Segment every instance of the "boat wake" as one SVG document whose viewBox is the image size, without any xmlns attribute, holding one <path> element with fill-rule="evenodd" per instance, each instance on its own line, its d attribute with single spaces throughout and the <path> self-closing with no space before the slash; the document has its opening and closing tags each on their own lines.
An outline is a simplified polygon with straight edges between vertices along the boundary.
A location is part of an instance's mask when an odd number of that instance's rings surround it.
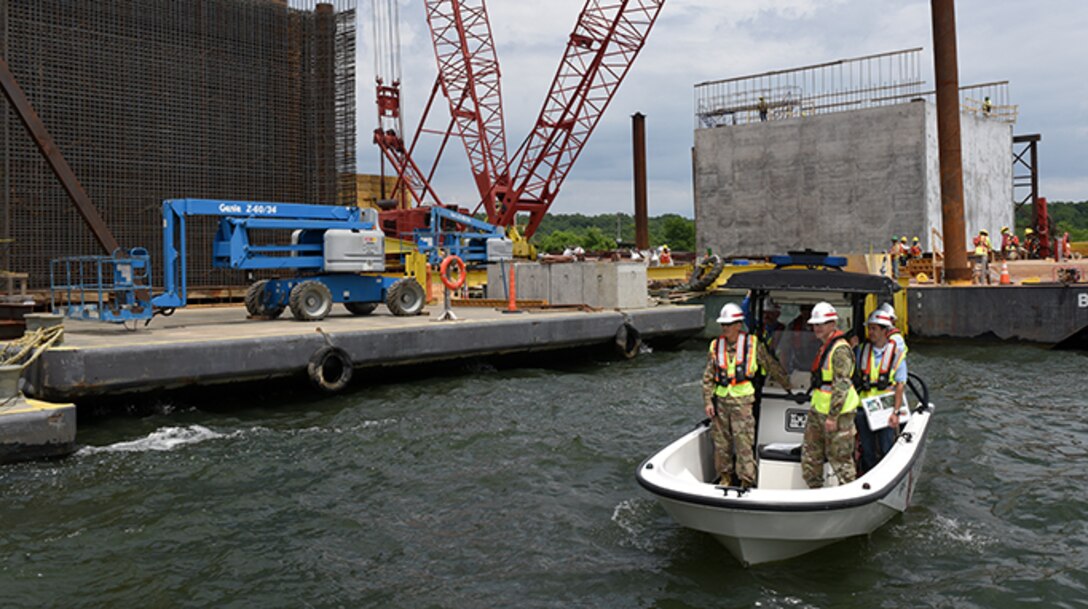
<svg viewBox="0 0 1088 609">
<path fill-rule="evenodd" d="M 200 425 L 192 425 L 187 427 L 164 427 L 153 432 L 146 437 L 136 440 L 121 442 L 105 446 L 86 446 L 77 451 L 76 456 L 84 456 L 105 453 L 162 451 L 169 451 L 184 446 L 214 439 L 229 437 L 239 433 L 227 434 L 219 433 Z"/>
<path fill-rule="evenodd" d="M 653 535 L 660 532 L 655 530 L 655 519 L 659 514 L 657 505 L 652 500 L 638 499 L 625 499 L 615 506 L 611 519 L 623 532 L 624 538 L 621 544 L 633 546 L 643 551 L 652 552 L 658 551 L 663 544 Z"/>
</svg>

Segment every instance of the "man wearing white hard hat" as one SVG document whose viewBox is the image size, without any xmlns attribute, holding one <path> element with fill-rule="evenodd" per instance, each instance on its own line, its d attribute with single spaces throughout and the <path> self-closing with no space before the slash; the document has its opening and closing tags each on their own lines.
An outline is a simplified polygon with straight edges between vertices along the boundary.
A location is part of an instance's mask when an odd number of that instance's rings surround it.
<svg viewBox="0 0 1088 609">
<path fill-rule="evenodd" d="M 856 432 L 854 418 L 860 400 L 852 381 L 854 366 L 854 353 L 844 334 L 837 326 L 839 317 L 834 307 L 826 302 L 820 302 L 813 307 L 809 323 L 822 345 L 812 365 L 812 388 L 811 407 L 808 413 L 802 448 L 802 474 L 808 488 L 821 488 L 824 483 L 824 461 L 829 462 L 841 485 L 852 482 L 856 476 L 854 453 Z"/>
<path fill-rule="evenodd" d="M 907 368 L 905 360 L 908 349 L 895 328 L 893 314 L 888 308 L 882 307 L 873 311 L 867 321 L 868 341 L 858 350 L 855 386 L 862 400 L 887 393 L 894 393 L 894 410 L 885 427 L 874 430 L 870 428 L 868 417 L 863 409 L 859 409 L 855 420 L 857 427 L 861 450 L 861 471 L 865 472 L 873 468 L 890 450 L 894 443 L 899 424 L 899 411 L 902 406 L 907 378 Z M 899 337 L 899 341 L 892 340 L 893 333 Z"/>
<path fill-rule="evenodd" d="M 702 380 L 705 414 L 712 421 L 711 432 L 715 447 L 715 464 L 719 484 L 732 487 L 734 471 L 741 487 L 750 488 L 756 486 L 756 463 L 754 454 L 755 422 L 752 409 L 756 396 L 755 378 L 766 373 L 788 391 L 792 389 L 787 376 L 778 361 L 768 353 L 763 343 L 743 330 L 744 313 L 737 304 L 727 303 L 722 308 L 717 321 L 721 326 L 722 334 L 711 342 Z"/>
</svg>

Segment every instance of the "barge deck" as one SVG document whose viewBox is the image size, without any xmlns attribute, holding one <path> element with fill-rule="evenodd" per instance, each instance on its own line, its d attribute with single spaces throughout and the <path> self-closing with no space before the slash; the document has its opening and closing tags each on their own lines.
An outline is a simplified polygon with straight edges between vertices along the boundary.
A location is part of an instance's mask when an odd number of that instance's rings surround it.
<svg viewBox="0 0 1088 609">
<path fill-rule="evenodd" d="M 703 306 L 668 306 L 640 309 L 588 311 L 584 310 L 539 310 L 511 316 L 495 309 L 466 307 L 454 309 L 459 321 L 438 322 L 440 307 L 416 317 L 394 317 L 383 309 L 368 316 L 356 317 L 342 310 L 318 322 L 301 322 L 286 318 L 268 321 L 247 319 L 244 308 L 237 306 L 182 309 L 135 331 L 95 322 L 65 321 L 64 345 L 48 350 L 24 376 L 26 395 L 43 400 L 73 402 L 87 398 L 304 375 L 311 358 L 324 347 L 333 346 L 345 352 L 355 370 L 468 358 L 607 345 L 634 329 L 642 341 L 680 340 L 703 331 L 704 322 Z"/>
</svg>

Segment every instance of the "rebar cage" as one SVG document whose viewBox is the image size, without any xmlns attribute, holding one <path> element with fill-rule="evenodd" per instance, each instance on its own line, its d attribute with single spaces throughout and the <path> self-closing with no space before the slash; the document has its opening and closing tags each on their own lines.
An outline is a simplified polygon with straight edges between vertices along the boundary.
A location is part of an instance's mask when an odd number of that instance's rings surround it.
<svg viewBox="0 0 1088 609">
<path fill-rule="evenodd" d="M 356 205 L 355 66 L 356 0 L 209 0 L 178 2 L 174 0 L 0 0 L 0 50 L 64 156 L 123 247 L 144 246 L 157 256 L 161 249 L 161 202 L 167 198 L 186 197 Z M 8 104 L 4 103 L 0 147 L 0 236 L 15 241 L 1 249 L 4 268 L 30 273 L 31 288 L 47 286 L 50 259 L 98 253 L 94 240 Z M 203 219 L 192 226 L 191 285 L 196 286 L 240 285 L 245 278 L 238 274 L 211 268 L 212 221 Z"/>
</svg>

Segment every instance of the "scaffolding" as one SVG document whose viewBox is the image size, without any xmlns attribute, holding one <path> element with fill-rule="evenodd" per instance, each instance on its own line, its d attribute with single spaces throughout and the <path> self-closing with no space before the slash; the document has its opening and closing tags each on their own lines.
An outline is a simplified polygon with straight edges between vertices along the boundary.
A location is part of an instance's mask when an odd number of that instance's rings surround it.
<svg viewBox="0 0 1088 609">
<path fill-rule="evenodd" d="M 60 149 L 122 246 L 161 251 L 161 202 L 167 198 L 190 197 L 353 205 L 356 201 L 355 120 L 354 112 L 356 0 L 203 0 L 194 3 L 171 0 L 0 0 L 0 50 Z M 49 259 L 98 253 L 93 238 L 12 111 L 4 104 L 0 151 L 0 238 L 12 240 L 4 253 L 3 267 L 29 273 L 32 287 L 48 286 Z M 201 287 L 237 285 L 246 278 L 211 267 L 212 219 L 198 219 L 190 228 L 190 285 Z"/>
<path fill-rule="evenodd" d="M 695 86 L 695 125 L 697 129 L 747 124 L 753 122 L 799 118 L 903 103 L 921 99 L 932 99 L 936 92 L 927 89 L 921 72 L 925 61 L 922 47 L 918 47 L 800 67 L 701 83 Z M 1017 107 L 1009 104 L 1008 81 L 999 81 L 960 87 L 961 111 L 1013 122 L 1017 119 Z"/>
</svg>

